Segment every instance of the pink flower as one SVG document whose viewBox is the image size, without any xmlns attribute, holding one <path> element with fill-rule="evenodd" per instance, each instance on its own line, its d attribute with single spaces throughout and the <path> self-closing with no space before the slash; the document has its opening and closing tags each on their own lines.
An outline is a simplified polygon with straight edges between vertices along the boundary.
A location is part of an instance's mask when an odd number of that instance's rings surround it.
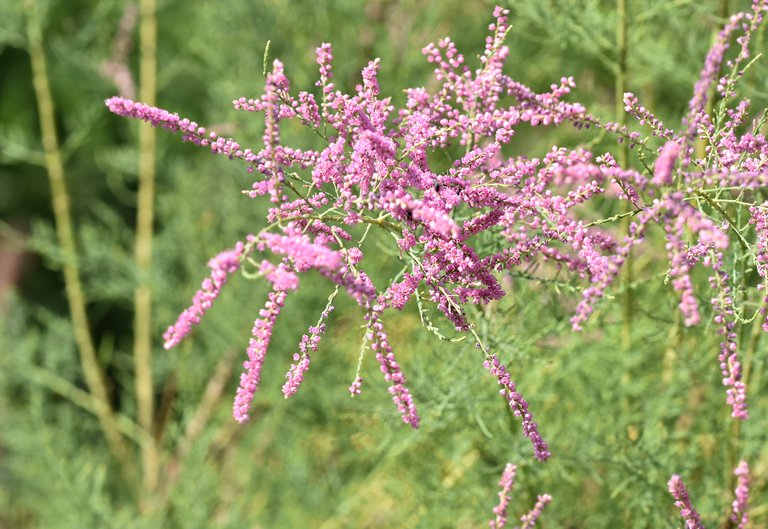
<svg viewBox="0 0 768 529">
<path fill-rule="evenodd" d="M 181 313 L 176 322 L 167 329 L 163 336 L 165 349 L 170 349 L 178 344 L 191 330 L 192 326 L 198 324 L 203 316 L 212 305 L 230 275 L 239 269 L 245 250 L 244 244 L 239 241 L 233 249 L 222 252 L 210 260 L 208 264 L 212 274 L 202 282 L 201 289 L 194 295 L 192 305 Z"/>
<path fill-rule="evenodd" d="M 507 518 L 507 510 L 511 497 L 510 492 L 514 484 L 517 467 L 509 462 L 505 468 L 500 479 L 499 484 L 500 490 L 498 494 L 499 498 L 499 504 L 493 510 L 496 519 L 489 522 L 490 529 L 501 529 L 506 526 Z"/>
<path fill-rule="evenodd" d="M 672 173 L 675 162 L 680 152 L 680 144 L 670 141 L 665 144 L 656 160 L 654 167 L 654 175 L 650 183 L 659 186 L 672 185 Z"/>
<path fill-rule="evenodd" d="M 268 296 L 268 300 L 255 322 L 252 331 L 252 337 L 246 352 L 248 358 L 243 364 L 246 371 L 240 376 L 240 384 L 238 388 L 233 406 L 233 416 L 239 422 L 246 422 L 249 418 L 248 410 L 260 383 L 261 377 L 261 372 L 276 320 L 285 302 L 286 296 L 285 291 L 273 291 Z"/>
<path fill-rule="evenodd" d="M 743 529 L 747 527 L 749 522 L 748 508 L 749 492 L 749 466 L 746 461 L 742 460 L 734 470 L 734 473 L 737 477 L 737 486 L 735 490 L 735 498 L 732 504 L 732 510 L 731 521 L 738 525 L 738 529 Z"/>
<path fill-rule="evenodd" d="M 541 461 L 547 460 L 551 454 L 546 443 L 539 433 L 537 424 L 534 422 L 532 414 L 528 411 L 528 405 L 524 398 L 516 389 L 515 383 L 511 379 L 506 367 L 498 359 L 495 355 L 491 354 L 484 362 L 484 366 L 489 370 L 491 374 L 497 377 L 499 386 L 501 386 L 500 393 L 507 401 L 514 415 L 522 419 L 524 435 L 530 439 L 533 445 L 535 457 Z"/>
<path fill-rule="evenodd" d="M 675 506 L 679 509 L 680 514 L 684 521 L 687 529 L 704 529 L 699 515 L 692 504 L 687 490 L 679 475 L 673 475 L 668 483 L 668 489 L 675 500 Z"/>
</svg>

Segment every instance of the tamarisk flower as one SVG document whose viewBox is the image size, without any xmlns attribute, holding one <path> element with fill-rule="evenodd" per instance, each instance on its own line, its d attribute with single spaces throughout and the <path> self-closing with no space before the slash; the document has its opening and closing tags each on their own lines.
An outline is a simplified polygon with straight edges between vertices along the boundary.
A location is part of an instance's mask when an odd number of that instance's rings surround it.
<svg viewBox="0 0 768 529">
<path fill-rule="evenodd" d="M 679 292 L 681 300 L 679 306 L 680 310 L 684 317 L 684 325 L 691 326 L 700 323 L 700 316 L 698 303 L 693 290 L 693 283 L 690 276 L 691 265 L 686 258 L 686 246 L 683 238 L 684 228 L 689 218 L 697 215 L 696 210 L 684 202 L 682 193 L 676 192 L 667 196 L 665 202 L 665 210 L 663 218 L 663 226 L 667 240 L 666 246 L 670 264 L 669 276 L 672 280 L 672 285 L 675 291 Z"/>
<path fill-rule="evenodd" d="M 293 356 L 294 363 L 290 366 L 289 371 L 285 374 L 286 381 L 282 387 L 282 391 L 285 398 L 289 398 L 295 395 L 303 381 L 304 375 L 308 369 L 311 361 L 310 353 L 304 352 L 302 354 L 296 353 Z M 301 346 L 306 350 L 306 346 L 302 340 Z"/>
<path fill-rule="evenodd" d="M 296 352 L 293 356 L 294 363 L 290 366 L 289 371 L 285 374 L 286 381 L 282 388 L 285 399 L 295 395 L 303 381 L 304 375 L 308 369 L 311 361 L 310 351 L 315 352 L 326 329 L 325 321 L 334 309 L 334 305 L 328 305 L 326 309 L 322 312 L 318 324 L 309 328 L 309 334 L 304 334 L 299 345 L 300 354 Z"/>
<path fill-rule="evenodd" d="M 248 410 L 260 383 L 262 368 L 277 317 L 284 305 L 287 292 L 274 290 L 269 293 L 267 302 L 255 322 L 252 331 L 252 335 L 246 352 L 248 358 L 243 364 L 246 371 L 242 373 L 233 406 L 233 416 L 240 423 L 246 422 L 249 418 Z"/>
<path fill-rule="evenodd" d="M 758 274 L 765 279 L 768 279 L 768 201 L 761 203 L 760 207 L 754 206 L 750 207 L 749 211 L 751 215 L 750 223 L 754 225 L 756 234 L 756 252 L 755 263 Z"/>
<path fill-rule="evenodd" d="M 239 158 L 257 167 L 262 167 L 262 159 L 249 148 L 243 149 L 235 139 L 219 137 L 216 132 L 208 132 L 196 122 L 185 118 L 180 118 L 178 114 L 156 107 L 121 97 L 113 97 L 106 100 L 105 103 L 109 110 L 119 116 L 142 120 L 154 126 L 159 126 L 172 132 L 181 132 L 182 140 L 203 147 L 208 147 L 213 154 L 224 154 L 231 158 Z"/>
<path fill-rule="evenodd" d="M 650 127 L 656 136 L 672 141 L 678 139 L 672 130 L 665 127 L 664 123 L 654 115 L 651 111 L 640 105 L 636 96 L 630 92 L 623 93 L 624 111 L 636 118 L 641 126 L 646 125 Z"/>
<path fill-rule="evenodd" d="M 394 308 L 401 310 L 403 309 L 407 302 L 416 291 L 419 283 L 423 278 L 423 274 L 417 272 L 413 274 L 405 273 L 402 280 L 398 283 L 393 284 L 389 289 L 386 295 L 390 300 L 390 305 Z"/>
<path fill-rule="evenodd" d="M 299 285 L 299 280 L 298 275 L 291 270 L 285 263 L 280 263 L 277 267 L 267 260 L 263 260 L 259 268 L 260 273 L 271 283 L 274 290 L 281 291 L 285 291 L 296 290 Z"/>
<path fill-rule="evenodd" d="M 489 370 L 491 374 L 497 377 L 499 386 L 501 386 L 499 393 L 506 399 L 514 415 L 522 419 L 524 435 L 530 439 L 533 445 L 535 457 L 541 461 L 547 460 L 551 456 L 548 446 L 539 433 L 538 429 L 538 425 L 534 422 L 532 414 L 528 411 L 528 404 L 522 395 L 516 391 L 515 383 L 511 379 L 506 367 L 498 359 L 495 354 L 490 354 L 484 362 L 484 367 Z"/>
<path fill-rule="evenodd" d="M 500 490 L 498 494 L 499 500 L 498 504 L 493 510 L 495 518 L 489 521 L 489 525 L 491 529 L 501 529 L 507 525 L 507 512 L 509 504 L 511 498 L 510 493 L 513 486 L 514 486 L 517 468 L 514 464 L 508 463 L 505 467 L 500 479 L 499 484 Z M 537 501 L 532 510 L 519 518 L 522 524 L 518 529 L 532 529 L 538 519 L 541 515 L 546 505 L 551 502 L 552 498 L 549 494 L 543 494 L 538 496 Z"/>
<path fill-rule="evenodd" d="M 731 520 L 734 524 L 738 524 L 738 529 L 742 529 L 746 528 L 749 522 L 749 516 L 747 511 L 748 507 L 749 493 L 749 467 L 746 461 L 741 460 L 734 472 L 737 477 L 737 486 L 735 490 L 735 498 L 732 504 L 732 511 Z"/>
<path fill-rule="evenodd" d="M 740 27 L 741 20 L 745 17 L 745 13 L 736 13 L 730 17 L 729 21 L 717 35 L 715 43 L 707 55 L 704 66 L 700 73 L 700 77 L 694 88 L 694 94 L 689 103 L 689 113 L 684 122 L 687 127 L 687 133 L 690 140 L 696 132 L 705 112 L 709 89 L 718 77 L 725 54 L 728 48 L 732 33 Z"/>
<path fill-rule="evenodd" d="M 391 384 L 388 390 L 402 417 L 403 422 L 410 425 L 415 429 L 419 428 L 420 419 L 411 395 L 406 385 L 406 380 L 396 360 L 392 349 L 388 341 L 388 336 L 380 319 L 380 315 L 384 308 L 383 304 L 377 303 L 366 316 L 368 324 L 366 337 L 370 343 L 371 350 L 373 350 L 380 365 L 380 369 L 387 381 Z M 352 394 L 359 393 L 360 386 L 357 379 L 353 385 L 357 392 L 350 388 Z"/>
<path fill-rule="evenodd" d="M 754 206 L 749 209 L 751 214 L 750 223 L 755 226 L 756 238 L 756 247 L 755 264 L 757 272 L 764 280 L 768 278 L 768 202 L 763 202 L 760 207 Z M 763 317 L 762 329 L 768 333 L 768 293 L 764 293 L 762 299 L 762 304 L 760 311 Z M 765 283 L 758 286 L 759 290 L 765 291 Z"/>
<path fill-rule="evenodd" d="M 717 333 L 721 336 L 719 360 L 723 377 L 722 383 L 729 388 L 726 390 L 727 402 L 732 408 L 732 417 L 744 420 L 749 417 L 746 401 L 746 387 L 742 379 L 742 369 L 738 354 L 737 335 L 735 331 L 735 327 L 732 292 L 729 283 L 729 275 L 722 270 L 722 255 L 717 255 L 712 266 L 715 273 L 710 279 L 711 288 L 719 294 L 711 300 L 715 312 L 713 320 L 718 326 Z"/>
<path fill-rule="evenodd" d="M 679 509 L 680 514 L 684 521 L 687 529 L 705 529 L 698 513 L 692 505 L 688 492 L 680 476 L 675 474 L 671 478 L 668 483 L 668 489 L 675 500 L 675 506 Z"/>
<path fill-rule="evenodd" d="M 489 522 L 491 529 L 501 529 L 506 526 L 507 520 L 507 510 L 511 497 L 510 492 L 514 484 L 517 468 L 514 464 L 508 462 L 501 476 L 499 483 L 500 490 L 498 494 L 499 498 L 499 504 L 493 510 L 496 519 Z"/>
<path fill-rule="evenodd" d="M 654 175 L 650 183 L 658 186 L 669 185 L 672 183 L 672 173 L 675 162 L 680 152 L 680 145 L 672 141 L 668 141 L 664 146 L 655 162 L 654 169 Z"/>
<path fill-rule="evenodd" d="M 240 268 L 241 260 L 245 252 L 245 245 L 239 241 L 234 248 L 220 253 L 209 261 L 208 265 L 211 270 L 211 275 L 202 282 L 201 289 L 194 295 L 192 305 L 179 315 L 176 322 L 167 329 L 163 336 L 165 349 L 170 349 L 178 344 L 190 331 L 193 325 L 198 324 L 203 316 L 211 306 L 220 293 L 229 276 Z"/>
<path fill-rule="evenodd" d="M 542 495 L 538 495 L 536 503 L 531 511 L 521 517 L 520 519 L 522 523 L 519 527 L 519 529 L 533 529 L 533 528 L 540 517 L 545 507 L 551 502 L 552 498 L 549 494 L 544 494 Z"/>
<path fill-rule="evenodd" d="M 652 205 L 640 213 L 637 221 L 630 224 L 629 232 L 622 245 L 617 248 L 616 252 L 609 260 L 606 272 L 595 279 L 589 287 L 585 289 L 582 295 L 582 299 L 577 306 L 574 316 L 570 320 L 573 329 L 577 331 L 582 329 L 581 325 L 587 320 L 594 310 L 594 305 L 604 294 L 606 289 L 615 279 L 630 253 L 632 247 L 642 241 L 649 222 L 655 219 L 662 206 L 661 201 L 655 201 Z"/>
<path fill-rule="evenodd" d="M 288 256 L 293 260 L 297 271 L 302 272 L 312 269 L 318 269 L 335 270 L 340 268 L 342 262 L 341 253 L 312 243 L 308 236 L 299 234 L 282 235 L 271 233 L 262 233 L 258 245 L 261 250 L 267 248 L 277 254 Z"/>
<path fill-rule="evenodd" d="M 352 397 L 361 394 L 362 385 L 363 379 L 358 375 L 348 389 Z"/>
</svg>

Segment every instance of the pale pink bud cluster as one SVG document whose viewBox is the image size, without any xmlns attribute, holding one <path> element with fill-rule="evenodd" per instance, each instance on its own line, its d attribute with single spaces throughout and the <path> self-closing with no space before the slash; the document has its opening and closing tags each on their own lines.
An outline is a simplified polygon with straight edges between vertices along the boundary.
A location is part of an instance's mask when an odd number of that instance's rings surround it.
<svg viewBox="0 0 768 529">
<path fill-rule="evenodd" d="M 295 395 L 304 379 L 304 375 L 308 369 L 311 361 L 310 352 L 316 352 L 323 334 L 326 329 L 325 322 L 335 307 L 330 304 L 321 314 L 318 324 L 309 328 L 309 334 L 304 334 L 300 342 L 299 347 L 300 352 L 293 355 L 293 362 L 285 376 L 286 381 L 282 388 L 285 399 Z"/>
<path fill-rule="evenodd" d="M 753 206 L 749 208 L 751 216 L 750 223 L 754 225 L 756 236 L 756 247 L 755 264 L 758 274 L 762 277 L 768 279 L 768 200 L 759 206 Z"/>
<path fill-rule="evenodd" d="M 675 162 L 680 152 L 680 144 L 670 141 L 665 144 L 656 160 L 654 167 L 654 175 L 650 183 L 659 186 L 666 186 L 672 184 L 672 173 Z"/>
<path fill-rule="evenodd" d="M 286 380 L 282 388 L 282 391 L 285 398 L 289 398 L 295 395 L 304 379 L 304 375 L 308 369 L 311 361 L 311 356 L 307 353 L 302 354 L 296 353 L 293 356 L 293 362 L 285 376 Z"/>
<path fill-rule="evenodd" d="M 740 27 L 741 20 L 745 17 L 745 13 L 738 13 L 731 16 L 728 22 L 717 36 L 716 41 L 706 58 L 704 67 L 694 88 L 694 94 L 689 103 L 689 114 L 685 121 L 689 138 L 696 134 L 698 127 L 704 116 L 709 90 L 712 85 L 718 78 L 721 66 L 733 32 Z"/>
<path fill-rule="evenodd" d="M 283 291 L 271 291 L 264 308 L 259 311 L 259 318 L 255 321 L 252 331 L 252 335 L 246 352 L 248 358 L 243 364 L 245 371 L 241 376 L 233 407 L 233 416 L 239 422 L 246 422 L 249 418 L 249 408 L 261 381 L 261 372 L 276 320 L 284 305 L 287 294 Z"/>
<path fill-rule="evenodd" d="M 653 132 L 657 136 L 669 140 L 676 140 L 677 137 L 673 131 L 665 126 L 663 122 L 659 119 L 649 110 L 640 104 L 636 96 L 630 92 L 623 93 L 624 111 L 636 118 L 639 125 L 643 126 L 647 125 Z"/>
<path fill-rule="evenodd" d="M 533 445 L 535 457 L 541 461 L 547 460 L 551 456 L 548 446 L 539 433 L 538 426 L 534 420 L 533 415 L 529 412 L 527 403 L 523 396 L 516 389 L 515 383 L 511 379 L 506 367 L 498 359 L 493 353 L 484 361 L 484 366 L 490 373 L 496 377 L 501 388 L 499 392 L 507 401 L 514 415 L 521 418 L 523 425 L 523 434 L 528 437 Z"/>
<path fill-rule="evenodd" d="M 675 500 L 675 506 L 679 509 L 680 515 L 683 519 L 687 529 L 705 529 L 701 521 L 699 514 L 693 506 L 690 499 L 689 494 L 680 476 L 674 474 L 668 482 L 668 489 Z"/>
<path fill-rule="evenodd" d="M 511 498 L 510 493 L 515 481 L 517 468 L 513 463 L 508 463 L 505 468 L 500 479 L 499 484 L 500 490 L 498 494 L 499 498 L 499 503 L 493 510 L 496 519 L 490 521 L 489 525 L 491 529 L 501 529 L 506 526 L 507 518 L 507 509 Z"/>
<path fill-rule="evenodd" d="M 105 101 L 106 106 L 116 115 L 145 121 L 154 126 L 159 126 L 172 132 L 181 132 L 183 141 L 191 142 L 202 147 L 208 147 L 213 154 L 224 154 L 231 158 L 239 158 L 251 164 L 259 166 L 261 162 L 261 158 L 248 148 L 243 149 L 238 141 L 230 138 L 221 138 L 214 132 L 208 132 L 196 122 L 159 108 L 119 97 L 113 97 Z"/>
<path fill-rule="evenodd" d="M 274 253 L 285 256 L 291 259 L 297 271 L 302 272 L 312 269 L 336 270 L 341 267 L 342 259 L 341 253 L 315 244 L 307 236 L 299 234 L 283 235 L 271 233 L 263 233 L 258 243 L 259 250 L 268 249 Z"/>
<path fill-rule="evenodd" d="M 499 500 L 498 504 L 493 510 L 495 517 L 488 522 L 491 529 L 501 529 L 507 525 L 507 512 L 511 498 L 511 490 L 515 482 L 517 467 L 509 462 L 502 473 L 499 483 L 500 490 L 498 494 Z M 527 513 L 520 517 L 521 524 L 518 529 L 532 529 L 541 515 L 546 505 L 550 503 L 553 498 L 548 494 L 542 494 L 537 497 L 537 501 L 532 509 Z"/>
<path fill-rule="evenodd" d="M 383 325 L 380 320 L 380 314 L 384 307 L 377 303 L 366 317 L 368 321 L 368 328 L 366 336 L 375 355 L 385 379 L 390 383 L 389 392 L 401 415 L 403 421 L 415 429 L 419 427 L 420 419 L 411 395 L 406 385 L 406 380 L 396 359 L 388 340 L 388 335 L 384 330 Z M 352 394 L 358 393 L 349 388 Z"/>
<path fill-rule="evenodd" d="M 749 523 L 748 505 L 749 497 L 749 474 L 750 470 L 747 462 L 742 460 L 734 470 L 734 474 L 737 478 L 737 486 L 734 493 L 736 497 L 732 503 L 732 510 L 731 521 L 737 525 L 738 529 L 745 529 Z"/>
<path fill-rule="evenodd" d="M 348 389 L 352 397 L 361 394 L 362 385 L 363 379 L 358 375 Z"/>
<path fill-rule="evenodd" d="M 520 518 L 521 522 L 519 529 L 532 529 L 542 514 L 545 507 L 552 501 L 552 497 L 548 494 L 541 494 L 543 495 L 538 495 L 537 500 L 532 510 Z"/>
<path fill-rule="evenodd" d="M 722 383 L 727 387 L 726 394 L 726 401 L 732 410 L 732 417 L 743 420 L 749 417 L 746 399 L 746 386 L 742 379 L 742 369 L 738 351 L 738 338 L 735 327 L 734 300 L 729 282 L 731 277 L 722 270 L 722 258 L 719 258 L 713 266 L 716 274 L 709 279 L 713 290 L 719 291 L 718 295 L 712 299 L 714 314 L 713 322 L 717 325 L 717 333 L 721 336 L 720 352 L 718 356 L 721 372 L 723 376 Z"/>
<path fill-rule="evenodd" d="M 317 85 L 323 88 L 324 95 L 330 93 L 334 88 L 332 84 L 328 83 L 333 76 L 332 65 L 333 56 L 331 46 L 329 43 L 323 43 L 320 47 L 316 48 L 316 61 L 319 66 L 320 79 L 317 83 Z"/>
</svg>

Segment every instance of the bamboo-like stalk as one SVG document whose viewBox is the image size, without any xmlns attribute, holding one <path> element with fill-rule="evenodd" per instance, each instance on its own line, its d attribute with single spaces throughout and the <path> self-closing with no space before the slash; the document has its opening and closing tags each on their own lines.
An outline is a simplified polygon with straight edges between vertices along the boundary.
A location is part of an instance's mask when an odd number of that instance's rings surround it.
<svg viewBox="0 0 768 529">
<path fill-rule="evenodd" d="M 61 251 L 65 288 L 75 340 L 78 348 L 80 362 L 89 392 L 101 404 L 93 408 L 112 454 L 119 462 L 126 477 L 133 475 L 133 466 L 123 437 L 117 425 L 113 409 L 110 404 L 104 377 L 98 362 L 89 327 L 85 301 L 80 279 L 76 246 L 71 219 L 70 206 L 62 158 L 56 131 L 54 108 L 48 76 L 38 9 L 35 0 L 25 0 L 27 22 L 26 29 L 32 69 L 33 83 L 38 109 L 42 140 L 45 156 L 45 164 L 49 177 L 57 237 Z"/>
<path fill-rule="evenodd" d="M 628 17 L 626 0 L 617 0 L 617 11 L 616 44 L 617 56 L 615 82 L 615 110 L 617 122 L 622 128 L 626 126 L 627 118 L 624 106 L 623 98 L 626 91 L 628 70 L 627 65 L 628 44 L 627 39 Z M 623 314 L 623 321 L 621 337 L 623 347 L 628 350 L 631 345 L 631 335 L 633 312 L 633 294 L 632 289 L 626 288 L 622 296 Z M 633 281 L 633 257 L 631 248 L 623 266 L 621 276 L 621 284 L 630 285 Z M 628 144 L 626 140 L 619 145 L 618 162 L 621 167 L 626 167 L 628 162 Z M 631 218 L 627 217 L 622 222 L 622 231 L 628 231 Z M 632 205 L 626 201 L 623 213 L 628 213 Z"/>
<path fill-rule="evenodd" d="M 137 419 L 139 426 L 148 432 L 153 432 L 154 400 L 154 387 L 152 375 L 152 339 L 151 310 L 152 294 L 149 278 L 151 271 L 155 184 L 155 129 L 148 124 L 141 122 L 139 132 L 139 176 L 137 204 L 136 235 L 134 253 L 137 275 L 137 283 L 134 294 L 135 317 L 134 322 L 134 353 L 135 387 L 137 403 Z M 157 37 L 155 0 L 139 0 L 140 58 L 139 100 L 149 105 L 156 105 L 156 57 Z M 141 445 L 142 473 L 142 484 L 146 497 L 151 496 L 157 487 L 159 471 L 159 457 L 157 444 L 150 435 Z"/>
</svg>

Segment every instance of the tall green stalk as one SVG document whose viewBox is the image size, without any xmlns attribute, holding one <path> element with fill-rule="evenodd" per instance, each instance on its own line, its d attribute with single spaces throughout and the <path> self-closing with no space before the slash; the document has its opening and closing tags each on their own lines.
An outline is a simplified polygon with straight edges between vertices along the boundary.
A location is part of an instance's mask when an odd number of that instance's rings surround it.
<svg viewBox="0 0 768 529">
<path fill-rule="evenodd" d="M 137 201 L 136 235 L 134 253 L 137 275 L 137 283 L 134 294 L 135 313 L 134 328 L 134 352 L 135 386 L 139 426 L 148 432 L 153 432 L 154 400 L 154 387 L 152 375 L 152 314 L 151 310 L 152 294 L 150 283 L 154 211 L 155 179 L 155 154 L 156 142 L 155 129 L 148 124 L 139 124 L 139 183 Z M 141 0 L 139 6 L 140 28 L 140 64 L 139 99 L 149 105 L 155 105 L 156 95 L 156 69 L 157 33 L 155 0 Z M 142 480 L 144 493 L 148 499 L 158 487 L 159 457 L 157 445 L 153 437 L 149 436 L 141 446 L 141 454 L 143 474 Z"/>
</svg>

